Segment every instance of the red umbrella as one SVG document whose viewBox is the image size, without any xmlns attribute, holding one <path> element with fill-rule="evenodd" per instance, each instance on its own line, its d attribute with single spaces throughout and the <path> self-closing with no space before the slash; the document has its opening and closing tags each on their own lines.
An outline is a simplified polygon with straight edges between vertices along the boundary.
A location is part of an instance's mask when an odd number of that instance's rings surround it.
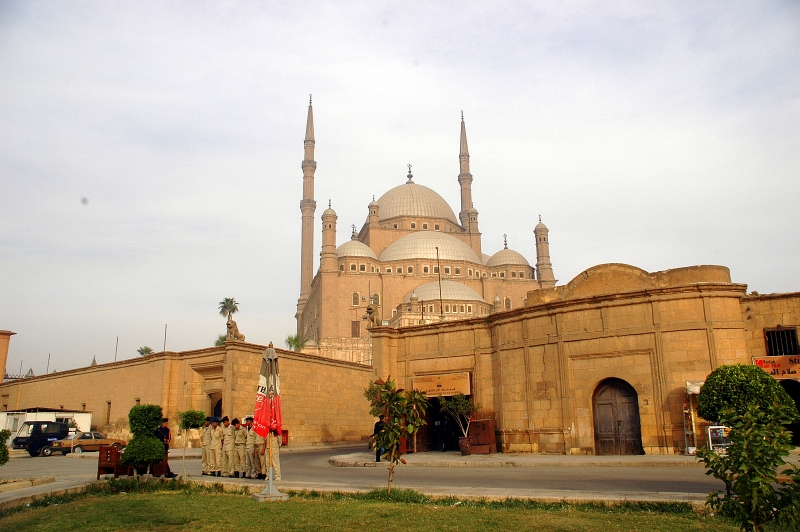
<svg viewBox="0 0 800 532">
<path fill-rule="evenodd" d="M 277 353 L 271 342 L 263 353 L 255 406 L 253 426 L 257 434 L 266 438 L 270 431 L 275 431 L 278 435 L 282 435 L 282 420 L 280 390 L 280 379 Z"/>
</svg>

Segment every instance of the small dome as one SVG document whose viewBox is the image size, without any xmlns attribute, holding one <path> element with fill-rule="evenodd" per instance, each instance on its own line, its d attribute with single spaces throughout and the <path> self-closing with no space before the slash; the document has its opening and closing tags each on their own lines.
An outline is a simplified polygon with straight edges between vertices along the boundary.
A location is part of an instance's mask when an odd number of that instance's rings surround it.
<svg viewBox="0 0 800 532">
<path fill-rule="evenodd" d="M 337 253 L 339 258 L 346 257 L 366 257 L 374 259 L 377 259 L 377 257 L 370 247 L 357 240 L 351 240 L 341 245 L 337 248 Z"/>
<path fill-rule="evenodd" d="M 445 200 L 437 193 L 431 189 L 411 182 L 407 182 L 390 190 L 380 197 L 377 202 L 380 208 L 379 219 L 381 221 L 400 216 L 414 216 L 419 217 L 445 219 L 459 225 L 453 210 Z"/>
<path fill-rule="evenodd" d="M 440 260 L 464 261 L 481 264 L 477 256 L 469 246 L 460 240 L 445 233 L 434 231 L 419 231 L 405 236 L 392 243 L 382 253 L 379 260 L 383 262 L 412 259 L 429 259 L 436 260 L 438 247 Z"/>
<path fill-rule="evenodd" d="M 448 280 L 441 281 L 441 299 L 445 300 L 472 301 L 485 302 L 478 292 L 467 286 L 459 282 Z M 404 303 L 409 303 L 413 294 L 421 301 L 431 301 L 440 299 L 439 286 L 439 282 L 434 281 L 422 285 L 418 287 L 404 298 Z"/>
<path fill-rule="evenodd" d="M 336 212 L 331 208 L 330 207 L 323 211 L 322 217 L 328 216 L 336 216 Z"/>
<path fill-rule="evenodd" d="M 520 265 L 529 266 L 528 261 L 519 253 L 510 249 L 503 249 L 494 254 L 485 264 L 488 267 L 508 265 Z"/>
<path fill-rule="evenodd" d="M 483 253 L 482 254 L 482 260 L 481 262 L 484 266 L 491 258 L 491 256 L 487 254 Z"/>
</svg>

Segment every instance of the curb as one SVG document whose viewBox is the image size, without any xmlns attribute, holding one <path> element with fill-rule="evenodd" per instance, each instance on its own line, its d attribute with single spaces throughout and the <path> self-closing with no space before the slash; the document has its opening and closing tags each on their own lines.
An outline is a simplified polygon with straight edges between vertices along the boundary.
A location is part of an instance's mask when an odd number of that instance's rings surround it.
<svg viewBox="0 0 800 532">
<path fill-rule="evenodd" d="M 410 467 L 513 467 L 526 468 L 549 467 L 680 467 L 684 468 L 695 467 L 705 467 L 698 462 L 659 461 L 655 460 L 630 462 L 624 461 L 592 461 L 572 460 L 560 462 L 546 461 L 505 461 L 479 462 L 463 460 L 417 462 L 408 460 L 405 466 Z M 361 460 L 348 458 L 347 455 L 332 456 L 328 461 L 331 465 L 339 467 L 382 467 L 388 465 L 388 462 L 383 461 L 379 463 L 372 460 Z"/>
<path fill-rule="evenodd" d="M 0 484 L 0 493 L 37 486 L 49 483 L 55 482 L 55 477 L 35 477 L 37 478 L 22 479 L 10 482 L 4 484 Z"/>
</svg>

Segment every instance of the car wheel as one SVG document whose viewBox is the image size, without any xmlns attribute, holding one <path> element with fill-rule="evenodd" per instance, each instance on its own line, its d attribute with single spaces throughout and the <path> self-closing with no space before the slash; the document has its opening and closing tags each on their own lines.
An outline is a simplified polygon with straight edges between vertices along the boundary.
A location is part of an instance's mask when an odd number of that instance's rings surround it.
<svg viewBox="0 0 800 532">
<path fill-rule="evenodd" d="M 74 447 L 73 450 L 74 453 L 82 453 L 83 451 L 83 447 L 79 445 Z"/>
<path fill-rule="evenodd" d="M 69 451 L 62 451 L 62 455 L 65 456 L 67 456 L 68 452 Z"/>
<path fill-rule="evenodd" d="M 37 449 L 29 449 L 28 452 L 31 457 L 35 457 L 39 456 L 39 450 Z"/>
<path fill-rule="evenodd" d="M 53 452 L 51 447 L 43 447 L 40 452 L 42 456 L 43 456 L 47 457 L 52 455 Z"/>
</svg>

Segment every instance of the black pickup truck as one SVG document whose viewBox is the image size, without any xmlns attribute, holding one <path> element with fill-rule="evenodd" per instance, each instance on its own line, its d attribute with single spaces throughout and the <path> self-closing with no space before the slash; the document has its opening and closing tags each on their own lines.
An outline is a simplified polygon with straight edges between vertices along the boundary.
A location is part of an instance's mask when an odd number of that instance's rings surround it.
<svg viewBox="0 0 800 532">
<path fill-rule="evenodd" d="M 13 440 L 12 445 L 14 449 L 23 449 L 27 450 L 31 457 L 43 455 L 48 457 L 52 452 L 51 447 L 52 443 L 67 437 L 69 433 L 69 426 L 65 423 L 46 421 L 29 421 L 24 423 Z"/>
</svg>

